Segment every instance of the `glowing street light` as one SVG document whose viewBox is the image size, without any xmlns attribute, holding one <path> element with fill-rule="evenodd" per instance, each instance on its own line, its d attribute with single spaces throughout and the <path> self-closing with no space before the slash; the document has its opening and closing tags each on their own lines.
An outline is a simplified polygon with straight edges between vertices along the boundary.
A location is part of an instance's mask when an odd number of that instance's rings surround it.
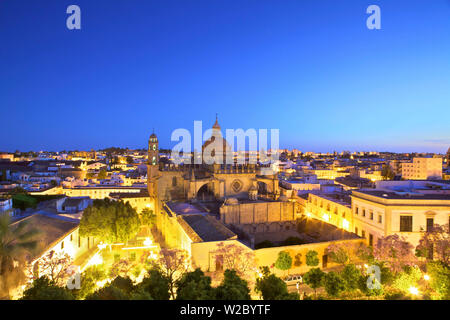
<svg viewBox="0 0 450 320">
<path fill-rule="evenodd" d="M 409 289 L 409 292 L 414 295 L 418 295 L 419 293 L 418 289 L 415 287 L 411 286 Z"/>
<path fill-rule="evenodd" d="M 151 246 L 152 244 L 152 240 L 150 238 L 146 238 L 143 243 L 145 247 L 146 246 Z"/>
<path fill-rule="evenodd" d="M 429 281 L 430 280 L 430 276 L 426 274 L 424 276 L 424 280 Z"/>
</svg>

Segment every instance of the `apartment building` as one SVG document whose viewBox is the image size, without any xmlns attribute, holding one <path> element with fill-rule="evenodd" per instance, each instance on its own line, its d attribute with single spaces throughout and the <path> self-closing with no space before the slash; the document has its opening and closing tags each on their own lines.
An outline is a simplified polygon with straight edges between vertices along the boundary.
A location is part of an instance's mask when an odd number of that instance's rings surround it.
<svg viewBox="0 0 450 320">
<path fill-rule="evenodd" d="M 411 162 L 402 163 L 402 178 L 406 180 L 419 180 L 438 179 L 442 179 L 442 158 L 413 158 L 413 161 Z"/>
<path fill-rule="evenodd" d="M 375 245 L 377 241 L 380 237 L 396 234 L 404 237 L 416 247 L 424 232 L 436 224 L 445 225 L 449 224 L 450 210 L 450 184 L 441 184 L 437 183 L 433 185 L 422 182 L 413 186 L 411 181 L 395 181 L 390 188 L 382 188 L 352 191 L 353 232 L 365 238 L 368 245 Z"/>
</svg>

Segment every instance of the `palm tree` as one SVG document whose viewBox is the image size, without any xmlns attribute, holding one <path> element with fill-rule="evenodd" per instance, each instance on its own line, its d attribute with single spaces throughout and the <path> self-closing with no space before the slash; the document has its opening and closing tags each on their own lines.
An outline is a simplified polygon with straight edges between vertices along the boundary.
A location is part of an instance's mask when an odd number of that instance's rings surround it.
<svg viewBox="0 0 450 320">
<path fill-rule="evenodd" d="M 39 231 L 33 227 L 29 227 L 29 223 L 27 221 L 23 221 L 17 224 L 12 224 L 9 215 L 2 215 L 0 218 L 0 297 L 10 298 L 10 290 L 15 288 L 25 280 L 25 271 L 26 255 L 32 253 L 36 249 L 38 242 L 36 238 L 39 233 Z"/>
</svg>

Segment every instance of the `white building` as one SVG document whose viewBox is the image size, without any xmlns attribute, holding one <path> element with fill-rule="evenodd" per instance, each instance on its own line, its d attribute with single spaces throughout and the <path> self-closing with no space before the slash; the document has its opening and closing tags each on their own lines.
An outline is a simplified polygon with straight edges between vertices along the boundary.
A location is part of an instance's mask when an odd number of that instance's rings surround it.
<svg viewBox="0 0 450 320">
<path fill-rule="evenodd" d="M 442 158 L 413 158 L 413 162 L 402 163 L 402 177 L 406 180 L 419 180 L 438 179 L 442 179 Z"/>
</svg>

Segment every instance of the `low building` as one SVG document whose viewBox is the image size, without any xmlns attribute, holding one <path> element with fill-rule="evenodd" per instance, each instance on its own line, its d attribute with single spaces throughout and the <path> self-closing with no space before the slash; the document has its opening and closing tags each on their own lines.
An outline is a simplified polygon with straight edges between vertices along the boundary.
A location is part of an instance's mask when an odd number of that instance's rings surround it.
<svg viewBox="0 0 450 320">
<path fill-rule="evenodd" d="M 37 213 L 21 219 L 11 224 L 12 228 L 16 227 L 23 223 L 27 223 L 26 228 L 31 228 L 36 229 L 40 232 L 37 250 L 34 254 L 27 257 L 28 262 L 33 266 L 33 270 L 34 276 L 38 277 L 42 275 L 39 269 L 37 262 L 53 250 L 57 254 L 66 254 L 71 257 L 73 265 L 83 269 L 87 264 L 92 256 L 97 250 L 98 241 L 92 237 L 81 237 L 79 234 L 79 220 L 70 218 L 65 216 L 55 215 L 43 213 Z"/>
<path fill-rule="evenodd" d="M 409 242 L 415 246 L 417 245 L 424 232 L 435 224 L 446 225 L 449 223 L 450 211 L 450 184 L 432 184 L 425 182 L 413 184 L 409 181 L 380 181 L 379 188 L 370 190 L 354 190 L 352 194 L 353 230 L 356 233 L 366 239 L 367 244 L 371 245 L 376 244 L 377 239 L 388 235 L 397 234 L 406 238 Z M 387 188 L 390 182 L 391 188 Z"/>
<path fill-rule="evenodd" d="M 426 180 L 430 179 L 433 180 L 438 180 L 442 179 L 442 158 L 438 157 L 434 158 L 420 158 L 416 157 L 418 158 L 413 158 L 413 162 L 402 163 L 402 178 L 406 180 Z"/>
<path fill-rule="evenodd" d="M 146 208 L 151 209 L 149 210 L 154 210 L 151 199 L 146 189 L 142 189 L 139 193 L 134 192 L 130 193 L 110 193 L 109 197 L 113 199 L 120 200 L 122 200 L 124 203 L 128 203 L 139 213 Z"/>
<path fill-rule="evenodd" d="M 89 197 L 92 199 L 103 199 L 108 197 L 112 194 L 123 193 L 140 193 L 147 189 L 144 187 L 133 187 L 111 186 L 104 186 L 94 185 L 92 186 L 82 186 L 70 188 L 63 188 L 62 191 L 65 195 L 72 197 Z"/>
<path fill-rule="evenodd" d="M 308 217 L 315 218 L 331 224 L 339 228 L 349 231 L 353 231 L 353 218 L 351 208 L 351 199 L 347 194 L 341 193 L 311 194 L 310 192 L 307 200 L 304 214 Z"/>
</svg>

